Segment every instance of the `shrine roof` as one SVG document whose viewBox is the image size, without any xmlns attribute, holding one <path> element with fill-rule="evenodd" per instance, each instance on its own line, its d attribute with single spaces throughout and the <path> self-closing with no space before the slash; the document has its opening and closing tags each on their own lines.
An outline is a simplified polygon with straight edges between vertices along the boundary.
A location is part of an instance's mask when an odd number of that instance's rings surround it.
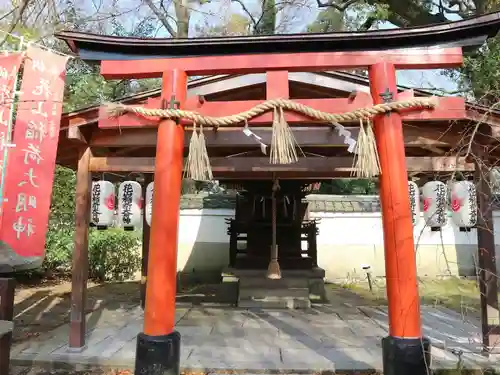
<svg viewBox="0 0 500 375">
<path fill-rule="evenodd" d="M 500 28 L 500 11 L 459 21 L 442 23 L 430 26 L 359 32 L 307 33 L 297 34 L 221 37 L 189 38 L 184 39 L 120 37 L 72 31 L 62 31 L 54 35 L 67 43 L 71 50 L 85 60 L 127 60 L 149 58 L 173 58 L 199 56 L 234 55 L 272 53 L 329 52 L 356 51 L 370 51 L 434 46 L 445 47 L 476 47 L 482 45 L 487 38 L 496 35 Z"/>
<path fill-rule="evenodd" d="M 102 136 L 117 139 L 108 144 L 121 144 L 121 140 L 128 132 L 127 128 L 123 128 L 118 131 L 98 128 L 99 112 L 99 104 L 83 109 L 63 114 L 61 121 L 61 133 L 59 139 L 57 158 L 57 163 L 75 169 L 76 165 L 80 140 L 69 134 L 69 128 L 77 128 L 87 139 L 93 148 L 94 156 L 138 156 L 142 157 L 154 155 L 154 141 L 149 140 L 144 143 L 133 143 L 138 147 L 126 146 L 95 146 L 94 136 Z M 290 98 L 324 98 L 347 97 L 353 92 L 362 92 L 369 93 L 369 83 L 367 78 L 360 75 L 344 72 L 323 72 L 319 73 L 299 72 L 289 73 Z M 232 75 L 224 75 L 191 79 L 188 83 L 188 96 L 203 96 L 207 101 L 242 100 L 265 100 L 266 90 L 266 74 Z M 489 124 L 500 131 L 500 111 L 495 111 L 483 106 L 467 103 L 467 118 L 459 122 L 457 130 L 461 130 L 480 121 Z M 431 123 L 423 122 L 416 125 L 418 129 L 414 129 L 419 137 L 440 140 L 441 135 L 450 133 L 449 129 L 444 130 Z M 149 98 L 159 97 L 161 90 L 156 89 L 123 98 L 118 101 L 130 104 L 145 104 Z M 411 156 L 433 155 L 431 152 L 412 146 Z M 414 90 L 414 96 L 428 96 L 433 94 L 420 90 Z M 212 150 L 214 156 L 226 156 L 218 153 L 226 150 L 229 146 Z M 155 129 L 144 129 L 155 138 Z M 454 142 L 441 140 L 444 146 Z M 137 133 L 132 130 L 127 134 L 132 134 L 136 137 Z M 399 86 L 401 92 L 408 87 Z M 299 126 L 309 126 L 305 124 Z"/>
<path fill-rule="evenodd" d="M 217 100 L 247 100 L 251 98 L 240 98 L 240 92 L 245 95 L 259 95 L 260 91 L 265 95 L 265 85 L 266 79 L 265 74 L 249 74 L 245 75 L 221 75 L 188 80 L 188 96 L 198 95 L 209 97 L 213 95 L 217 96 Z M 321 90 L 321 97 L 326 97 L 325 93 L 331 94 L 327 96 L 339 97 L 348 96 L 351 92 L 362 91 L 369 92 L 369 80 L 365 76 L 348 72 L 298 72 L 289 74 L 290 85 L 297 84 L 297 91 L 306 90 L 311 95 L 311 89 Z M 90 125 L 97 124 L 100 105 L 94 105 L 73 111 L 63 113 L 61 124 L 61 130 L 65 130 L 70 126 L 76 126 L 80 127 Z M 500 110 L 496 110 L 475 103 L 467 102 L 466 107 L 471 120 L 480 115 L 489 115 L 481 120 L 495 126 L 500 126 Z M 150 98 L 160 97 L 161 89 L 153 89 L 118 99 L 116 101 L 126 104 L 139 104 L 144 103 Z M 433 96 L 431 92 L 402 85 L 398 85 L 398 91 L 411 89 L 417 97 Z M 250 99 L 261 99 L 256 97 Z"/>
</svg>

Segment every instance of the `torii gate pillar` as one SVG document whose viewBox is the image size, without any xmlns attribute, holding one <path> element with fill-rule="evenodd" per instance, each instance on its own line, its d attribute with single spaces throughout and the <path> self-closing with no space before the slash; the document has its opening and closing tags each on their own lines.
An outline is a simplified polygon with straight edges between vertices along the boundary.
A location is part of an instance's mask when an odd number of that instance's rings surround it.
<svg viewBox="0 0 500 375">
<path fill-rule="evenodd" d="M 381 167 L 380 186 L 385 255 L 385 267 L 389 313 L 389 336 L 382 340 L 383 354 L 383 371 L 385 375 L 413 374 L 418 375 L 428 374 L 430 363 L 430 342 L 422 338 L 419 295 L 418 290 L 413 230 L 409 197 L 402 122 L 400 115 L 394 112 L 374 118 L 374 129 Z M 374 103 L 378 104 L 395 100 L 397 95 L 396 70 L 394 64 L 381 62 L 371 66 L 369 70 L 370 88 Z"/>
<path fill-rule="evenodd" d="M 179 333 L 174 331 L 175 317 L 177 258 L 177 243 L 184 145 L 184 127 L 174 120 L 164 119 L 159 122 L 156 154 L 152 216 L 147 272 L 146 299 L 144 317 L 144 332 L 138 335 L 136 353 L 135 374 L 155 374 L 178 375 L 180 371 L 180 354 L 181 338 Z M 168 108 L 179 107 L 184 104 L 187 93 L 187 75 L 184 71 L 174 70 L 163 74 L 162 91 L 162 107 Z"/>
</svg>

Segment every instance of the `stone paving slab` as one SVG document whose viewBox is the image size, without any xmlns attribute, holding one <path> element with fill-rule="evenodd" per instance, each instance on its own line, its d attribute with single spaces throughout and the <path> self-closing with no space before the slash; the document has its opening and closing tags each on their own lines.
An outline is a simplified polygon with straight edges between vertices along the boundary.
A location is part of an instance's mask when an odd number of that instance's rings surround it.
<svg viewBox="0 0 500 375">
<path fill-rule="evenodd" d="M 182 334 L 181 365 L 187 369 L 212 369 L 246 371 L 282 371 L 381 370 L 382 366 L 381 345 L 380 339 L 387 334 L 388 325 L 386 308 L 320 305 L 307 310 L 249 310 L 233 308 L 181 307 L 176 313 L 176 329 Z M 69 328 L 67 324 L 43 336 L 14 346 L 12 352 L 13 365 L 44 363 L 58 363 L 112 366 L 123 368 L 133 368 L 135 354 L 136 336 L 142 329 L 143 312 L 140 308 L 118 311 L 102 311 L 88 315 L 87 347 L 80 352 L 69 352 L 67 344 Z M 426 307 L 421 310 L 424 331 L 438 347 L 433 347 L 433 368 L 456 368 L 458 357 L 448 349 L 455 348 L 462 350 L 461 359 L 467 367 L 476 367 L 498 365 L 500 356 L 492 356 L 488 359 L 480 355 L 475 340 L 479 332 L 479 322 L 460 320 L 460 314 Z"/>
<path fill-rule="evenodd" d="M 422 320 L 423 334 L 430 339 L 434 346 L 450 349 L 456 349 L 467 352 L 480 352 L 482 341 L 479 328 L 466 321 L 461 320 L 456 314 L 446 314 L 427 307 L 422 307 Z M 388 329 L 388 325 L 387 321 L 388 317 L 386 307 L 380 309 L 368 307 L 362 307 L 359 309 L 380 325 Z"/>
</svg>

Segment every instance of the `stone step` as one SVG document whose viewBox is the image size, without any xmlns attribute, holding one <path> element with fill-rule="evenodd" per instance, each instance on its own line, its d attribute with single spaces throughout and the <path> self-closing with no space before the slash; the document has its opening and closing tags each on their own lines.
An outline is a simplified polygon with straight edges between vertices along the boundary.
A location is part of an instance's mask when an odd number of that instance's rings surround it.
<svg viewBox="0 0 500 375">
<path fill-rule="evenodd" d="M 253 298 L 260 298 L 258 299 L 269 297 L 288 298 L 302 298 L 309 299 L 309 288 L 295 288 L 277 289 L 255 288 L 239 288 L 239 295 L 240 299 Z"/>
<path fill-rule="evenodd" d="M 238 307 L 243 308 L 258 308 L 281 309 L 307 309 L 311 307 L 311 303 L 309 299 L 284 297 L 268 297 L 261 299 L 242 299 L 238 301 Z"/>
<path fill-rule="evenodd" d="M 318 278 L 325 278 L 325 271 L 321 268 L 316 267 L 316 268 L 305 270 L 299 270 L 281 269 L 282 277 L 285 278 L 291 277 Z M 228 268 L 223 271 L 223 274 L 230 274 L 239 277 L 258 277 L 265 278 L 267 272 L 267 268 L 258 270 L 247 270 Z"/>
<path fill-rule="evenodd" d="M 239 285 L 240 289 L 245 288 L 277 289 L 298 288 L 309 288 L 309 282 L 308 278 L 296 277 L 286 277 L 276 280 L 271 280 L 264 277 L 240 277 L 239 281 Z"/>
</svg>

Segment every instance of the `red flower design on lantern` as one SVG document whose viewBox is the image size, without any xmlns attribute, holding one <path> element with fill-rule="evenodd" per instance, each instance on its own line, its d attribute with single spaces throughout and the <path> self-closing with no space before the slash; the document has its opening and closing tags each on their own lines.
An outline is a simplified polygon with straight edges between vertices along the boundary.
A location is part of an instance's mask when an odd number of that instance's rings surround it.
<svg viewBox="0 0 500 375">
<path fill-rule="evenodd" d="M 110 210 L 114 210 L 115 206 L 115 196 L 114 194 L 110 194 L 109 196 L 105 198 L 104 203 L 106 207 Z"/>
<path fill-rule="evenodd" d="M 459 199 L 456 195 L 452 195 L 451 200 L 451 208 L 453 212 L 458 212 L 460 209 L 463 203 L 463 199 Z"/>
<path fill-rule="evenodd" d="M 138 203 L 138 208 L 141 209 L 143 208 L 144 199 L 141 197 L 141 199 L 140 197 L 138 201 L 137 205 Z"/>
<path fill-rule="evenodd" d="M 431 198 L 425 198 L 423 201 L 423 211 L 425 212 L 429 209 L 430 203 L 431 205 L 432 200 Z"/>
</svg>

